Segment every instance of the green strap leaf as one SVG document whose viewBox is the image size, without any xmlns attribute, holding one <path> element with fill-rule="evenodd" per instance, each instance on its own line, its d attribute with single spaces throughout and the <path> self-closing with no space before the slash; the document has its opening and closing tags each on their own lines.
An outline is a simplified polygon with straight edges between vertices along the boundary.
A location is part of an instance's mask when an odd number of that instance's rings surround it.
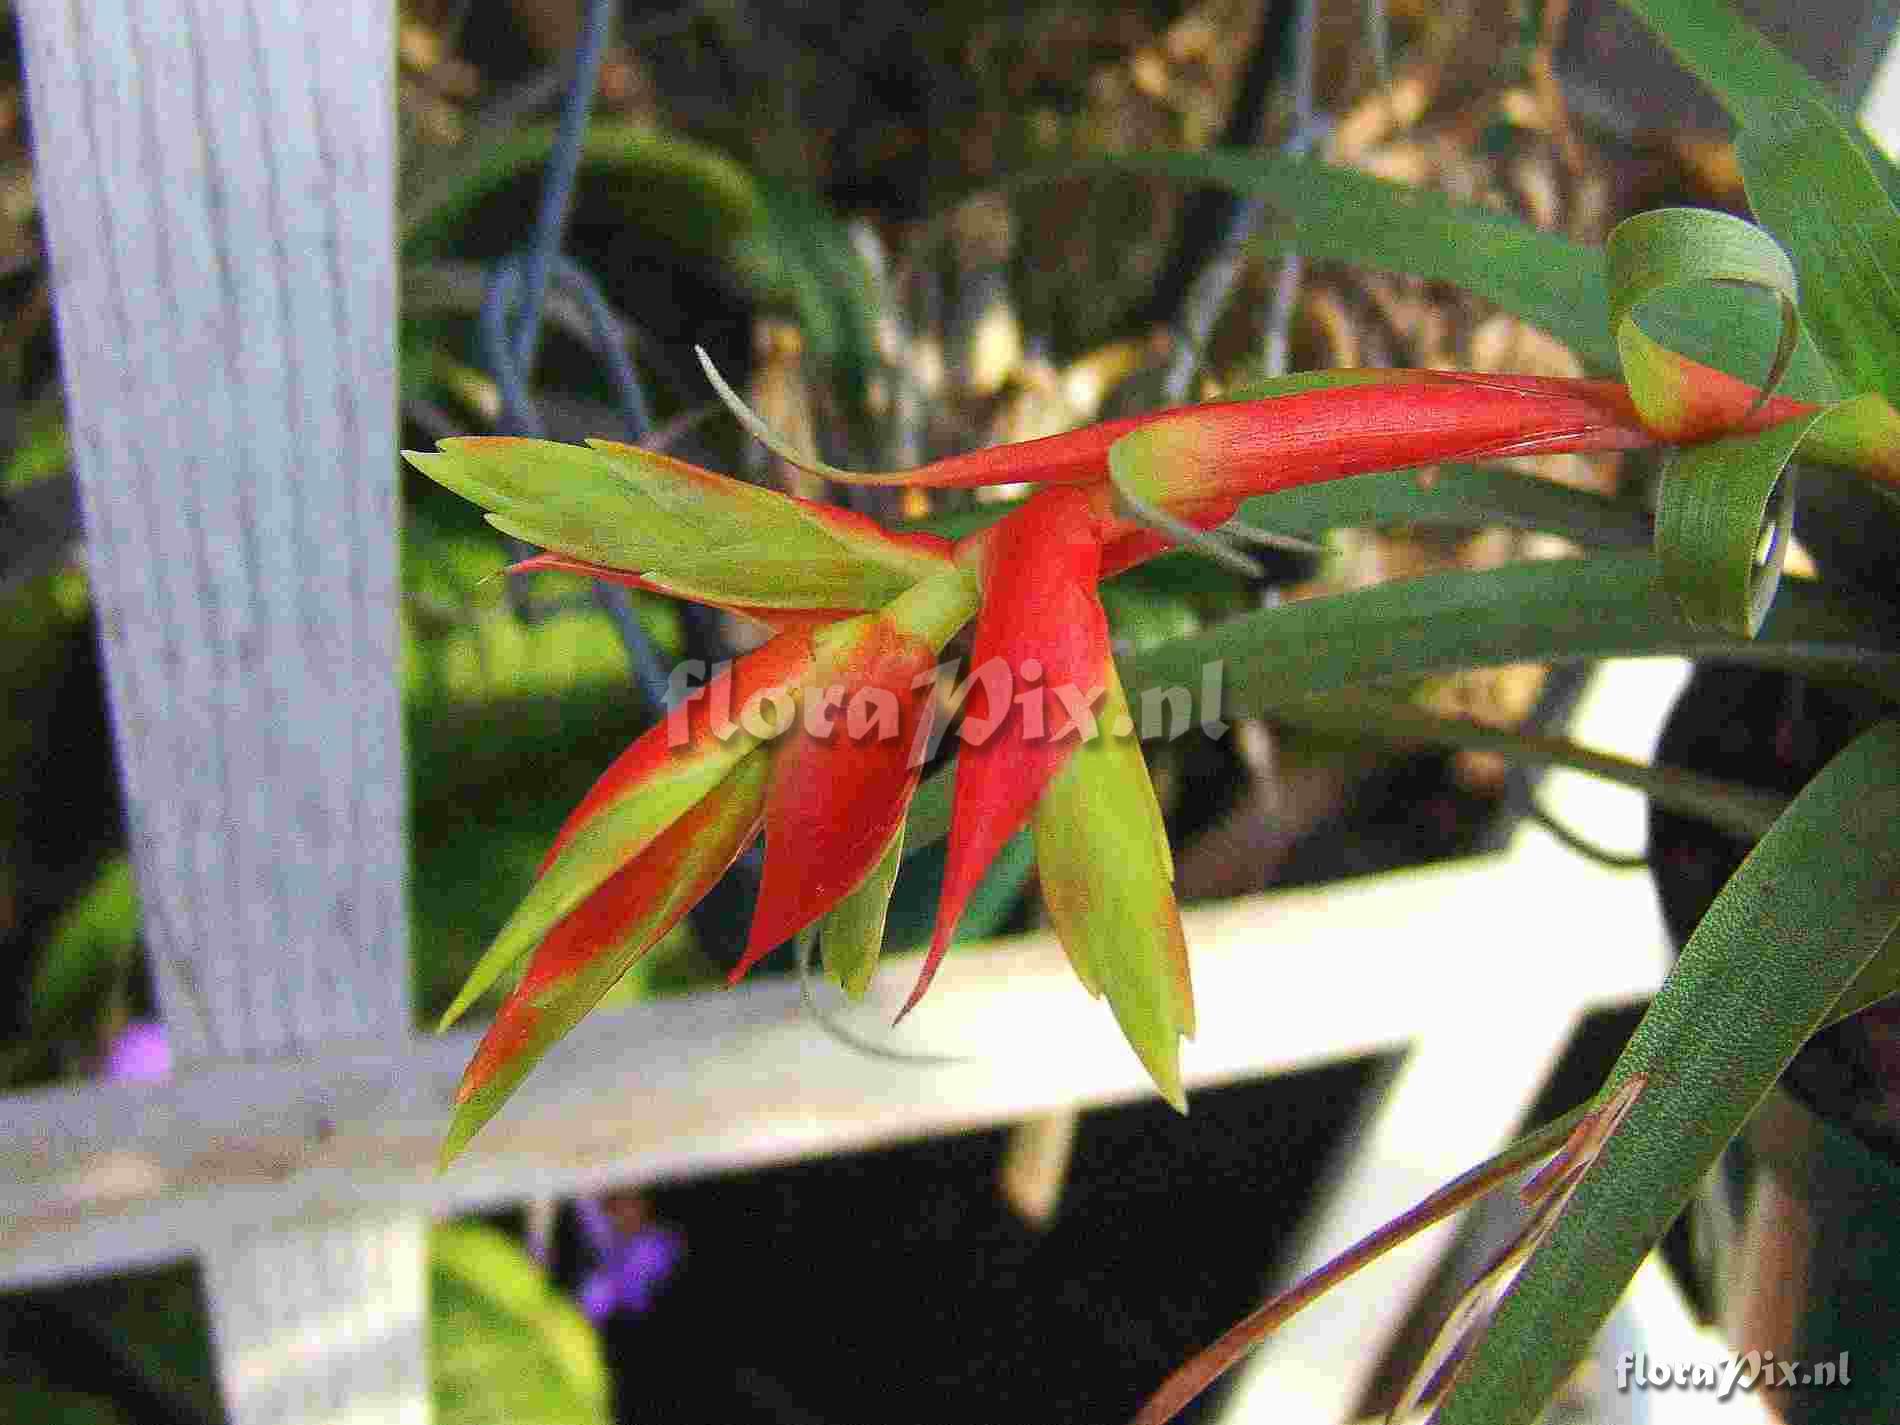
<svg viewBox="0 0 1900 1425">
<path fill-rule="evenodd" d="M 877 360 L 875 331 L 883 298 L 875 276 L 858 253 L 843 222 L 817 194 L 763 180 L 757 184 L 764 219 L 735 243 L 733 261 L 758 293 L 790 304 L 799 317 L 802 335 L 815 359 L 843 382 L 854 405 L 862 402 L 865 385 Z"/>
<path fill-rule="evenodd" d="M 1900 214 L 1832 109 L 1794 97 L 1756 105 L 1736 142 L 1736 155 L 1755 216 L 1793 255 L 1803 275 L 1802 314 L 1822 351 L 1831 359 L 1848 393 L 1876 392 L 1900 400 Z"/>
<path fill-rule="evenodd" d="M 1803 791 L 1718 896 L 1611 1072 L 1610 1090 L 1644 1074 L 1647 1086 L 1504 1301 L 1487 1336 L 1475 1345 L 1436 1420 L 1442 1425 L 1530 1425 L 1584 1350 L 1643 1259 L 1795 1054 L 1900 928 L 1900 842 L 1891 833 L 1900 816 L 1900 724 L 1889 723 L 1866 733 L 1833 760 Z"/>
<path fill-rule="evenodd" d="M 1837 1002 L 1827 1018 L 1830 1024 L 1846 1018 L 1900 991 L 1900 933 L 1890 934 L 1880 950 Z"/>
<path fill-rule="evenodd" d="M 766 200 L 752 176 L 728 155 L 667 130 L 609 121 L 590 123 L 582 140 L 581 175 L 584 182 L 605 184 L 623 210 L 688 251 L 716 258 L 726 255 L 733 243 L 766 220 Z M 471 216 L 480 204 L 545 165 L 556 143 L 557 126 L 546 124 L 517 129 L 493 143 L 472 142 L 401 209 L 399 236 L 405 261 L 415 262 L 447 252 L 467 233 Z"/>
<path fill-rule="evenodd" d="M 1598 374 L 1614 371 L 1617 357 L 1608 339 L 1607 298 L 1597 249 L 1540 231 L 1495 211 L 1319 162 L 1212 149 L 1202 153 L 1127 153 L 1062 170 L 1058 176 L 1072 179 L 1078 171 L 1134 173 L 1220 187 L 1264 200 L 1269 208 L 1261 229 L 1263 242 L 1296 250 L 1308 256 L 1447 281 L 1488 298 L 1557 337 Z"/>
<path fill-rule="evenodd" d="M 1691 625 L 1678 611 L 1652 555 L 1614 554 L 1583 559 L 1525 562 L 1483 571 L 1434 574 L 1269 609 L 1224 622 L 1208 632 L 1138 655 L 1123 666 L 1131 698 L 1153 689 L 1183 688 L 1199 698 L 1211 681 L 1219 688 L 1226 717 L 1258 715 L 1295 699 L 1377 681 L 1503 663 L 1665 655 L 1722 658 L 1848 679 L 1900 694 L 1900 655 L 1868 650 L 1891 620 L 1879 609 L 1808 581 L 1786 581 L 1756 641 Z"/>
<path fill-rule="evenodd" d="M 1391 528 L 1408 525 L 1445 525 L 1473 528 L 1496 524 L 1563 535 L 1589 548 L 1647 549 L 1653 540 L 1652 521 L 1640 506 L 1494 467 L 1441 465 L 1428 472 L 1410 470 L 1381 472 L 1316 483 L 1249 500 L 1237 514 L 1241 521 L 1301 537 L 1318 538 L 1333 530 L 1352 527 Z"/>
<path fill-rule="evenodd" d="M 1571 741 L 1491 727 L 1470 719 L 1440 715 L 1382 693 L 1355 690 L 1289 703 L 1270 710 L 1274 719 L 1294 726 L 1346 736 L 1432 744 L 1496 752 L 1517 761 L 1569 767 L 1642 792 L 1656 804 L 1708 822 L 1742 838 L 1752 840 L 1762 835 L 1786 807 L 1786 797 L 1667 766 L 1651 766 L 1592 749 Z"/>
<path fill-rule="evenodd" d="M 1011 188 L 1099 173 L 1131 173 L 1219 187 L 1265 200 L 1269 210 L 1261 241 L 1313 257 L 1453 283 L 1538 326 L 1568 346 L 1592 373 L 1609 376 L 1619 370 L 1600 249 L 1546 233 L 1491 210 L 1323 163 L 1212 149 L 1201 153 L 1130 153 L 1023 176 Z M 1657 296 L 1644 316 L 1648 332 L 1670 349 L 1725 370 L 1775 349 L 1780 330 L 1776 314 L 1744 291 L 1702 288 L 1688 302 L 1668 293 Z M 1791 360 L 1783 390 L 1803 400 L 1839 397 L 1827 364 L 1804 334 Z"/>
<path fill-rule="evenodd" d="M 598 120 L 584 133 L 580 178 L 642 230 L 656 234 L 684 252 L 731 265 L 755 293 L 793 308 L 814 358 L 839 372 L 856 400 L 875 358 L 874 333 L 879 293 L 839 219 L 816 194 L 755 177 L 743 164 L 716 149 L 660 128 Z M 441 256 L 463 238 L 475 209 L 543 166 L 557 139 L 553 124 L 515 130 L 493 142 L 471 141 L 401 209 L 398 232 L 405 262 L 413 263 Z"/>
</svg>

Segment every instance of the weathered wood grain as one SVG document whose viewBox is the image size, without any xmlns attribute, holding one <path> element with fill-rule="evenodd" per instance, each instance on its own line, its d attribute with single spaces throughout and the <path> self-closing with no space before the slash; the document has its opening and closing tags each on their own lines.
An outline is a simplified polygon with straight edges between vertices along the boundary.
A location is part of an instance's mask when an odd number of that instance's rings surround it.
<svg viewBox="0 0 1900 1425">
<path fill-rule="evenodd" d="M 380 0 L 297 6 L 268 0 L 26 0 L 20 16 L 68 413 L 136 871 L 165 1022 L 185 1075 L 200 1061 L 295 1056 L 343 1036 L 403 1041 L 409 1031 L 402 883 L 404 861 L 400 729 L 395 681 L 393 114 L 393 7 Z M 282 1238 L 201 1235 L 227 1400 L 234 1422 L 423 1418 L 420 1219 Z"/>
</svg>

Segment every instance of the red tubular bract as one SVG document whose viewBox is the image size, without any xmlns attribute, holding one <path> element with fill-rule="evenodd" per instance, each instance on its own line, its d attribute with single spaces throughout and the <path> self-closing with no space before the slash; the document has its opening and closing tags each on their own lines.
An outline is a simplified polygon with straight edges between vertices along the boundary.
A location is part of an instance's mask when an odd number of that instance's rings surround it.
<svg viewBox="0 0 1900 1425">
<path fill-rule="evenodd" d="M 671 759 L 692 757 L 693 749 L 711 739 L 737 735 L 736 721 L 752 696 L 775 687 L 794 687 L 813 664 L 813 648 L 810 632 L 794 630 L 782 633 L 734 663 L 693 694 L 682 710 L 672 710 L 640 737 L 609 766 L 566 820 L 541 864 L 545 872 L 577 831 L 608 805 L 629 793 L 640 782 L 663 773 Z"/>
<path fill-rule="evenodd" d="M 931 647 L 880 622 L 872 623 L 850 657 L 829 705 L 815 710 L 813 700 L 826 699 L 830 688 L 808 689 L 799 727 L 776 746 L 765 815 L 766 858 L 746 952 L 729 976 L 734 982 L 776 946 L 791 938 L 830 910 L 876 867 L 907 809 L 918 776 L 921 723 L 928 715 L 933 688 L 927 676 L 936 658 Z"/>
<path fill-rule="evenodd" d="M 456 1100 L 464 1103 L 529 1044 L 543 1010 L 539 1001 L 560 982 L 580 973 L 670 898 L 670 903 L 647 927 L 632 959 L 663 937 L 711 888 L 756 836 L 763 820 L 758 809 L 736 811 L 717 792 L 687 812 L 635 858 L 602 883 L 584 902 L 555 926 L 535 949 L 521 980 L 505 1000 L 465 1070 Z"/>
<path fill-rule="evenodd" d="M 1077 745 L 1068 706 L 1077 697 L 1091 706 L 1105 685 L 1110 650 L 1106 621 L 1096 591 L 1101 555 L 1098 503 L 1091 493 L 1060 487 L 1042 491 L 979 537 L 983 602 L 975 627 L 966 718 L 990 729 L 980 744 L 966 736 L 958 757 L 948 849 L 935 934 L 919 980 L 902 1012 L 914 1006 L 936 972 L 969 897 L 1001 847 L 1024 826 L 1043 791 Z M 1009 698 L 1006 707 L 993 706 L 991 681 Z M 1032 660 L 1038 676 L 1026 674 Z"/>
</svg>

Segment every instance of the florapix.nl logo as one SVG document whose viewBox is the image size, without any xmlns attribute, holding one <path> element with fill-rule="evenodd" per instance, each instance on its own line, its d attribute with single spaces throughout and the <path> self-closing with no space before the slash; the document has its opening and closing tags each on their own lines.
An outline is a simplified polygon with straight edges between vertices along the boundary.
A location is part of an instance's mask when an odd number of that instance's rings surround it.
<svg viewBox="0 0 1900 1425">
<path fill-rule="evenodd" d="M 909 762 L 918 767 L 932 759 L 954 721 L 958 741 L 979 747 L 1015 718 L 1025 741 L 1074 738 L 1085 743 L 1101 736 L 1168 742 L 1195 728 L 1212 739 L 1223 735 L 1224 664 L 1219 659 L 1203 665 L 1198 689 L 1179 685 L 1142 689 L 1130 709 L 1104 718 L 1105 687 L 1084 691 L 1071 684 L 1045 683 L 1040 661 L 1027 657 L 1014 669 L 1002 658 L 991 658 L 961 676 L 961 660 L 950 660 L 917 674 L 910 683 L 911 692 L 931 692 L 932 715 L 916 720 Z M 694 705 L 701 702 L 712 735 L 723 742 L 740 733 L 764 741 L 797 727 L 819 740 L 886 741 L 905 735 L 898 693 L 884 686 L 835 683 L 792 689 L 780 686 L 761 690 L 735 704 L 731 663 L 688 659 L 676 664 L 669 677 L 666 698 L 669 747 L 683 747 L 693 740 Z"/>
</svg>

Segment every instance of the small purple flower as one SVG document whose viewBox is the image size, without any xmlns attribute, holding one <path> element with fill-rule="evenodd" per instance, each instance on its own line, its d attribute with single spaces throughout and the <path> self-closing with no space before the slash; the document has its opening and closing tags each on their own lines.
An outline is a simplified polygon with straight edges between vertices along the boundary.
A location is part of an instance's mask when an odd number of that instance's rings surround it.
<svg viewBox="0 0 1900 1425">
<path fill-rule="evenodd" d="M 153 1021 L 131 1020 L 110 1040 L 100 1068 L 101 1077 L 110 1082 L 158 1082 L 169 1078 L 172 1071 L 172 1055 L 164 1026 Z"/>
<path fill-rule="evenodd" d="M 685 1255 L 685 1239 L 678 1230 L 649 1221 L 631 1231 L 622 1230 L 598 1198 L 582 1197 L 575 1202 L 579 1224 L 599 1264 L 581 1283 L 579 1295 L 582 1311 L 598 1324 L 621 1310 L 641 1315 L 650 1309 L 660 1288 L 676 1272 Z"/>
</svg>

